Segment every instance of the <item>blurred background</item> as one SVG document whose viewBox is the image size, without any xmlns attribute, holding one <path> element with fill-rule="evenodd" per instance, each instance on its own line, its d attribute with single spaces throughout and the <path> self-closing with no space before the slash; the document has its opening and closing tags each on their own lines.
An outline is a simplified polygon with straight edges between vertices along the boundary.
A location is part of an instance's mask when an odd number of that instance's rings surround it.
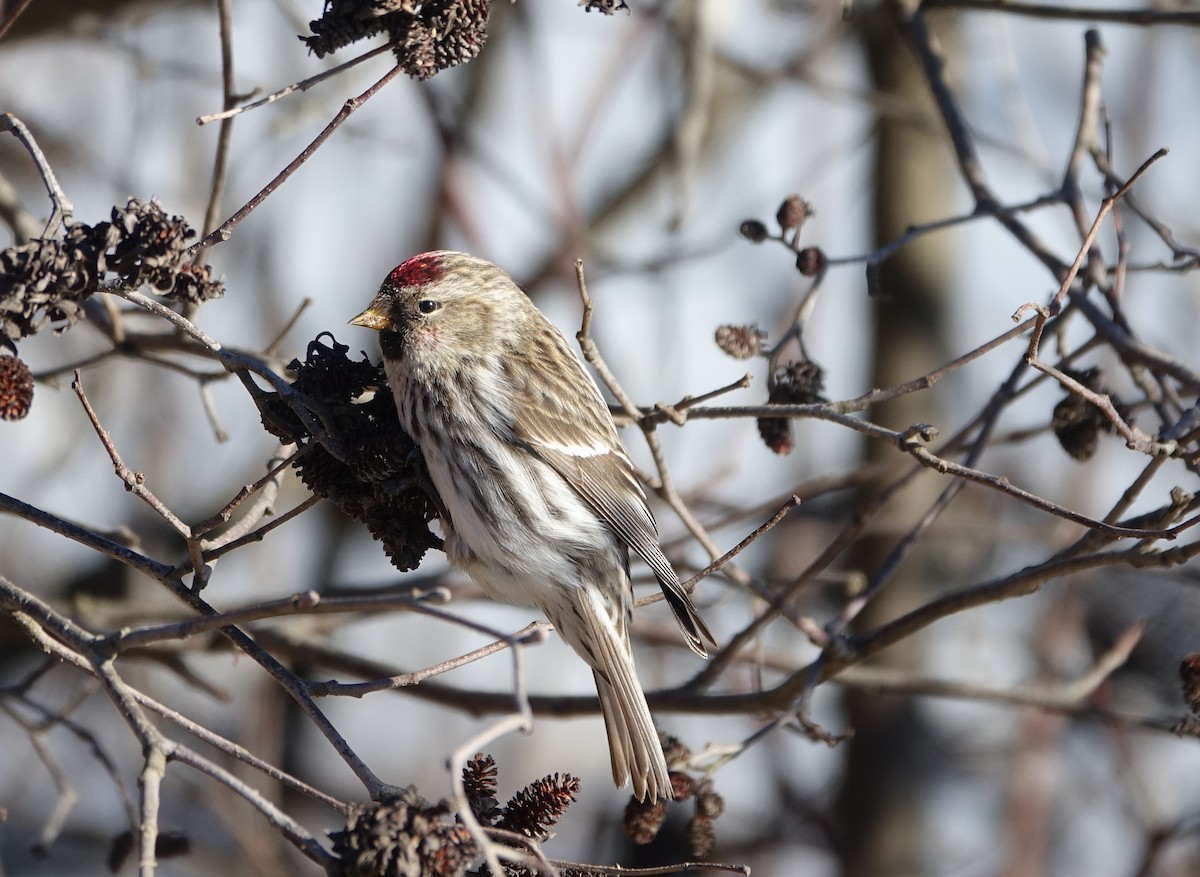
<svg viewBox="0 0 1200 877">
<path fill-rule="evenodd" d="M 423 82 L 400 76 L 355 112 L 311 158 L 207 256 L 228 287 L 225 298 L 201 307 L 194 322 L 228 348 L 276 352 L 279 371 L 321 331 L 377 358 L 374 335 L 348 326 L 396 262 L 429 248 L 465 249 L 505 267 L 570 338 L 580 323 L 573 261 L 582 258 L 595 308 L 594 339 L 625 390 L 642 406 L 708 393 L 750 373 L 750 384 L 709 404 L 763 405 L 771 366 L 762 356 L 739 363 L 713 343 L 717 326 L 757 324 L 772 345 L 801 319 L 804 354 L 824 370 L 824 397 L 837 401 L 918 378 L 1009 330 L 1022 303 L 1049 301 L 1061 280 L 992 215 L 952 223 L 896 249 L 869 284 L 865 257 L 914 226 L 970 215 L 975 208 L 917 50 L 904 7 L 777 0 L 630 1 L 630 11 L 604 17 L 564 0 L 494 2 L 480 57 Z M 775 716 L 658 711 L 660 726 L 688 745 L 726 803 L 710 858 L 770 875 L 1179 875 L 1200 873 L 1200 751 L 1161 729 L 1186 714 L 1175 669 L 1200 644 L 1195 565 L 1164 571 L 1113 566 L 1050 581 L 1037 594 L 952 615 L 873 657 L 877 678 L 835 678 L 813 690 L 806 716 L 843 742 L 830 746 L 785 723 L 739 748 Z M 1002 13 L 942 1 L 923 12 L 997 204 L 1022 206 L 1059 192 L 1079 125 L 1087 28 L 1099 30 L 1104 144 L 1121 179 L 1163 145 L 1172 150 L 1137 185 L 1138 204 L 1181 242 L 1176 253 L 1130 211 L 1123 215 L 1129 272 L 1114 302 L 1141 343 L 1194 367 L 1200 299 L 1187 248 L 1197 240 L 1200 69 L 1196 6 L 1152 5 L 1143 24 Z M 891 490 L 913 462 L 892 445 L 821 419 L 796 419 L 793 453 L 772 454 L 750 417 L 669 423 L 658 430 L 675 487 L 724 552 L 797 493 L 805 501 L 737 561 L 766 590 L 782 593 L 868 508 L 870 518 L 791 604 L 818 629 L 842 614 L 864 582 L 885 580 L 853 622 L 860 635 L 945 594 L 1044 562 L 1080 538 L 1081 527 L 974 484 L 925 530 L 913 530 L 951 478 L 928 471 Z M 0 41 L 0 105 L 32 130 L 82 222 L 95 223 L 135 196 L 204 227 L 221 124 L 195 121 L 223 108 L 220 26 L 213 3 L 67 3 L 33 0 Z M 0 426 L 0 491 L 102 533 L 119 533 L 167 564 L 184 561 L 182 542 L 120 482 L 69 385 L 76 362 L 91 402 L 127 463 L 183 521 L 205 520 L 263 472 L 276 446 L 237 380 L 209 380 L 220 438 L 194 378 L 144 357 L 99 356 L 113 345 L 86 323 L 24 340 L 19 351 L 39 379 L 30 416 Z M 140 749 L 102 691 L 66 667 L 23 684 L 42 656 L 8 619 L 0 623 L 0 872 L 13 875 L 104 874 L 112 838 L 130 827 L 118 786 L 136 800 Z M 252 663 L 210 641 L 179 643 L 170 660 L 122 659 L 128 682 L 340 799 L 365 800 L 364 788 L 276 683 Z M 555 860 L 647 866 L 688 860 L 686 802 L 673 806 L 657 843 L 635 848 L 620 829 L 627 793 L 612 789 L 600 718 L 537 716 L 533 731 L 491 743 L 504 795 L 556 770 L 581 776 L 584 790 L 544 849 Z M 400 576 L 364 529 L 325 503 L 217 562 L 205 598 L 222 610 L 311 589 L 344 593 L 396 584 Z M 1063 388 L 1026 372 L 975 466 L 1091 518 L 1104 518 L 1147 468 L 1148 459 L 1106 433 L 1085 463 L 1065 455 L 1050 428 Z M 187 617 L 156 583 L 24 519 L 0 516 L 0 575 L 98 631 Z M 333 723 L 377 775 L 436 800 L 451 793 L 445 758 L 492 720 L 398 692 L 321 701 Z M 203 775 L 172 765 L 163 787 L 161 827 L 190 837 L 191 853 L 159 864 L 163 875 L 317 873 L 245 802 Z M 214 217 L 222 222 L 296 157 L 340 109 L 393 66 L 387 53 L 232 121 L 227 180 Z M 235 104 L 300 81 L 366 50 L 363 42 L 319 61 L 300 41 L 321 4 L 246 0 L 230 5 Z M 271 629 L 410 672 L 487 644 L 480 633 L 418 614 L 290 618 Z M 975 419 L 1021 362 L 1028 342 L 1016 339 L 949 373 L 933 387 L 869 408 L 866 418 L 893 431 L 929 422 L 947 439 Z M 722 674 L 715 691 L 761 691 L 821 653 L 793 624 L 776 620 Z M 989 700 L 980 693 L 1054 685 L 1081 675 L 1139 618 L 1147 625 L 1126 665 L 1070 710 L 1049 711 Z M 1106 190 L 1090 159 L 1078 173 L 1082 218 L 1060 201 L 1017 214 L 1048 253 L 1069 266 Z M 658 605 L 638 611 L 639 667 L 647 691 L 679 685 L 701 670 Z M 1043 340 L 1046 360 L 1085 347 L 1074 367 L 1101 366 L 1109 392 L 1141 401 L 1137 374 L 1078 317 Z M 593 692 L 587 668 L 554 639 L 525 654 L 530 690 L 551 696 Z M 721 643 L 743 630 L 765 606 L 735 581 L 714 575 L 695 597 Z M 793 247 L 738 234 L 749 218 L 778 233 L 775 211 L 790 192 L 812 205 L 796 247 L 818 247 L 829 266 L 815 278 L 798 272 Z M 431 551 L 416 576 L 456 588 L 452 612 L 507 632 L 537 616 L 483 601 Z M 4 199 L 44 218 L 50 206 L 31 159 L 14 137 L 0 137 Z M 1192 462 L 1174 460 L 1148 473 L 1122 518 L 1162 508 L 1172 487 L 1195 491 Z M 245 768 L 232 768 L 322 839 L 341 819 Z M 682 574 L 712 559 L 668 506 L 655 505 L 664 544 Z M 467 690 L 510 691 L 512 661 L 502 652 L 437 680 Z M 280 658 L 315 680 L 337 675 L 298 652 Z M 1164 411 L 1151 400 L 1137 405 L 1136 424 L 1155 435 Z M 655 466 L 636 428 L 622 436 L 640 467 Z M 289 478 L 278 508 L 301 504 L 309 493 Z M 1098 240 L 1110 266 L 1119 249 L 1110 224 Z M 1200 388 L 1178 381 L 1175 402 L 1189 408 Z M 955 682 L 954 697 L 928 697 L 931 680 Z M 892 570 L 888 556 L 912 533 L 915 545 Z M 0 233 L 0 247 L 20 243 L 10 223 Z M 46 717 L 63 713 L 90 738 Z"/>
</svg>

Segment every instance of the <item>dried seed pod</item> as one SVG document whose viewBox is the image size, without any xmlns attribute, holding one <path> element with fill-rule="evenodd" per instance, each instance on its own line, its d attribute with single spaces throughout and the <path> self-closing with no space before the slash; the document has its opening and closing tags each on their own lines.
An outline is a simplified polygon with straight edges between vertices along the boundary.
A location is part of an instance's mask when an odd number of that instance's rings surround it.
<svg viewBox="0 0 1200 877">
<path fill-rule="evenodd" d="M 777 211 L 776 219 L 783 230 L 787 231 L 800 228 L 809 217 L 813 215 L 813 209 L 802 197 L 796 194 L 791 194 L 784 199 Z"/>
<path fill-rule="evenodd" d="M 646 801 L 641 801 L 631 798 L 625 809 L 624 820 L 624 830 L 627 837 L 635 844 L 643 845 L 652 842 L 657 835 L 665 820 L 667 807 L 665 799 L 657 798 Z"/>
<path fill-rule="evenodd" d="M 445 805 L 431 805 L 409 788 L 397 800 L 355 807 L 348 818 L 346 828 L 330 834 L 333 853 L 340 858 L 341 874 L 345 877 L 463 877 L 475 854 L 475 847 L 467 828 L 457 824 Z"/>
<path fill-rule="evenodd" d="M 552 828 L 575 800 L 581 785 L 580 779 L 571 775 L 555 773 L 530 784 L 524 789 L 515 794 L 505 805 L 503 814 L 496 823 L 497 828 L 516 832 L 537 840 L 548 838 Z"/>
<path fill-rule="evenodd" d="M 745 360 L 751 358 L 759 353 L 766 334 L 755 325 L 720 325 L 715 332 L 715 341 L 722 351 L 737 359 Z"/>
<path fill-rule="evenodd" d="M 131 198 L 124 208 L 113 207 L 109 221 L 92 226 L 77 222 L 65 228 L 61 238 L 38 239 L 22 246 L 0 250 L 0 344 L 37 333 L 46 323 L 61 322 L 65 329 L 82 317 L 81 303 L 99 289 L 107 274 L 116 274 L 121 283 L 131 286 L 147 285 L 160 295 L 181 301 L 198 302 L 222 296 L 223 282 L 212 279 L 209 266 L 192 264 L 186 242 L 196 234 L 181 216 L 168 216 L 155 200 L 145 202 Z"/>
<path fill-rule="evenodd" d="M 396 44 L 394 51 L 399 65 L 412 77 L 424 80 L 443 70 L 466 62 L 478 55 L 487 39 L 487 24 L 490 7 L 488 0 L 427 0 L 418 4 L 415 0 L 330 0 L 321 18 L 309 23 L 312 36 L 300 38 L 320 58 L 354 42 L 386 32 Z"/>
<path fill-rule="evenodd" d="M 796 268 L 803 276 L 812 277 L 817 275 L 825 268 L 826 260 L 825 254 L 819 247 L 811 246 L 802 249 L 797 253 Z"/>
<path fill-rule="evenodd" d="M 715 830 L 711 820 L 696 816 L 690 820 L 685 827 L 685 833 L 692 856 L 699 859 L 706 859 L 711 855 L 716 843 Z"/>
<path fill-rule="evenodd" d="M 670 769 L 681 769 L 691 757 L 692 753 L 689 747 L 677 738 L 671 735 L 660 732 L 660 742 L 663 749 L 666 763 Z"/>
<path fill-rule="evenodd" d="M 682 771 L 670 771 L 669 776 L 672 792 L 673 800 L 680 801 L 690 798 L 693 794 L 696 786 L 695 780 L 688 774 Z"/>
<path fill-rule="evenodd" d="M 759 417 L 756 422 L 760 436 L 768 448 L 777 455 L 788 455 L 794 449 L 794 432 L 790 420 L 783 417 Z"/>
<path fill-rule="evenodd" d="M 1067 395 L 1056 405 L 1052 416 L 1051 427 L 1061 446 L 1073 459 L 1082 462 L 1091 458 L 1098 448 L 1100 434 L 1113 432 L 1113 424 L 1101 409 L 1079 395 L 1068 391 Z M 1119 414 L 1127 418 L 1127 407 L 1112 393 L 1103 386 L 1101 370 L 1096 366 L 1083 370 L 1076 371 L 1066 370 L 1066 374 L 1093 392 L 1109 396 Z"/>
<path fill-rule="evenodd" d="M 696 801 L 695 806 L 697 816 L 711 820 L 715 819 L 723 814 L 725 807 L 723 797 L 716 792 L 710 779 L 706 779 L 698 784 L 695 793 Z"/>
<path fill-rule="evenodd" d="M 478 752 L 465 766 L 463 770 L 464 789 L 467 800 L 473 814 L 485 825 L 492 826 L 501 812 L 497 797 L 497 766 L 492 756 Z"/>
<path fill-rule="evenodd" d="M 750 241 L 756 243 L 760 243 L 768 238 L 769 233 L 764 223 L 758 220 L 750 219 L 741 223 L 739 230 L 740 235 Z"/>
<path fill-rule="evenodd" d="M 34 382 L 29 368 L 18 356 L 0 355 L 0 419 L 8 421 L 23 419 L 30 409 L 34 390 Z"/>
</svg>

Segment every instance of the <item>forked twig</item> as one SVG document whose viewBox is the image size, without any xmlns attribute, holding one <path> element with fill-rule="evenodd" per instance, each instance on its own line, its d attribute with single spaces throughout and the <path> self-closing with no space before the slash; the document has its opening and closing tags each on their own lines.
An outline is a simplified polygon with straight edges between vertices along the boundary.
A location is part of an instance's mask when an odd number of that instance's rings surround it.
<svg viewBox="0 0 1200 877">
<path fill-rule="evenodd" d="M 73 218 L 73 206 L 59 183 L 53 170 L 33 135 L 21 120 L 11 113 L 2 113 L 0 117 L 0 131 L 8 131 L 22 144 L 34 162 L 52 203 L 52 211 L 43 233 L 43 237 L 52 237 L 62 225 L 69 224 Z M 13 11 L 10 21 L 14 20 L 21 10 Z"/>
</svg>

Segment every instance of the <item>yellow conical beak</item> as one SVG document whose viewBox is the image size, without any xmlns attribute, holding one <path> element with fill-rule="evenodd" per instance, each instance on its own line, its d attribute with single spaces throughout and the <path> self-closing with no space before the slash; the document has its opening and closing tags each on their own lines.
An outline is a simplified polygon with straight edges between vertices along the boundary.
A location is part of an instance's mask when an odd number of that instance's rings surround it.
<svg viewBox="0 0 1200 877">
<path fill-rule="evenodd" d="M 379 309 L 374 304 L 349 321 L 350 325 L 359 326 L 380 331 L 392 328 L 392 322 L 385 312 Z"/>
</svg>

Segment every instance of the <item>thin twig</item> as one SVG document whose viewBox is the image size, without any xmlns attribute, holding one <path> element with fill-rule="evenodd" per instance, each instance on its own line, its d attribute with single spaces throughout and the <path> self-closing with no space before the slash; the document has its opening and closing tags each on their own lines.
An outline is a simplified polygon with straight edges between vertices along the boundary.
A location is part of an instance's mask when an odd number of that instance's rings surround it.
<svg viewBox="0 0 1200 877">
<path fill-rule="evenodd" d="M 953 462 L 928 450 L 921 443 L 936 434 L 928 425 L 920 424 L 903 431 L 893 431 L 859 419 L 845 416 L 838 411 L 840 404 L 824 404 L 711 407 L 692 408 L 689 412 L 689 420 L 708 419 L 809 416 L 843 425 L 870 437 L 886 441 L 914 457 L 924 466 L 942 473 L 966 478 L 1006 494 L 1043 511 L 1087 527 L 1122 537 L 1141 538 L 1151 537 L 1173 539 L 1183 528 L 1173 528 L 1150 532 L 1137 532 L 1124 528 L 1117 528 L 1045 499 L 1013 485 L 1008 479 Z"/>
<path fill-rule="evenodd" d="M 426 680 L 461 667 L 511 647 L 515 644 L 534 645 L 544 641 L 554 627 L 546 622 L 533 622 L 511 636 L 499 639 L 490 644 L 457 657 L 441 662 L 411 673 L 398 674 L 370 681 L 358 683 L 341 683 L 333 681 L 309 683 L 309 689 L 314 696 L 349 696 L 358 698 L 377 691 L 396 689 L 418 684 Z"/>
<path fill-rule="evenodd" d="M 63 536 L 96 552 L 114 559 L 158 581 L 164 581 L 175 575 L 175 568 L 146 556 L 125 545 L 10 496 L 0 493 L 0 512 L 9 513 Z"/>
<path fill-rule="evenodd" d="M 1169 150 L 1161 147 L 1137 169 L 1114 193 L 1103 200 L 1092 224 L 1048 309 L 1048 317 L 1056 316 L 1060 311 L 1083 262 L 1091 248 L 1103 221 L 1116 204 L 1137 182 L 1144 173 L 1156 162 L 1167 155 Z M 1019 309 L 1014 318 L 1015 323 L 1023 314 L 1023 309 Z"/>
<path fill-rule="evenodd" d="M 312 495 L 295 507 L 273 518 L 265 524 L 245 534 L 227 541 L 222 537 L 204 543 L 204 557 L 206 561 L 212 561 L 245 545 L 262 541 L 268 533 L 294 519 L 315 506 L 321 501 L 320 497 Z"/>
<path fill-rule="evenodd" d="M 110 435 L 100 422 L 83 389 L 80 372 L 76 371 L 71 385 L 100 441 L 111 460 L 117 475 L 126 485 L 126 489 L 144 502 L 184 539 L 191 539 L 193 534 L 190 527 L 179 518 L 145 486 L 145 476 L 130 469 L 123 461 Z"/>
<path fill-rule="evenodd" d="M 731 560 L 772 529 L 786 517 L 789 512 L 800 504 L 801 500 L 793 495 L 778 509 L 772 517 L 757 527 L 738 544 L 682 583 L 683 588 L 690 594 L 699 582 L 713 573 L 720 570 Z M 661 591 L 638 599 L 634 604 L 636 608 L 663 601 L 665 597 Z"/>
<path fill-rule="evenodd" d="M 593 311 L 593 302 L 587 290 L 582 260 L 575 260 L 577 286 L 583 306 L 581 325 L 576 337 L 585 360 L 592 366 L 629 417 L 637 420 L 658 472 L 657 494 L 672 509 L 687 529 L 714 561 L 723 554 L 704 527 L 684 501 L 674 486 L 662 447 L 655 430 L 655 422 L 642 418 L 636 404 L 617 380 L 600 353 L 590 333 Z M 733 581 L 744 586 L 749 582 L 749 575 L 727 562 L 726 573 Z M 666 406 L 661 406 L 655 411 L 662 417 L 668 417 Z"/>
<path fill-rule="evenodd" d="M 277 354 L 279 346 L 287 335 L 296 325 L 304 313 L 313 303 L 313 298 L 306 296 L 296 308 L 265 349 L 263 354 L 267 358 L 274 358 Z"/>
<path fill-rule="evenodd" d="M 198 117 L 195 122 L 201 126 L 217 121 L 224 121 L 237 115 L 272 103 L 295 92 L 304 92 L 322 81 L 383 53 L 395 47 L 396 41 L 391 41 L 348 61 L 308 78 L 287 86 L 262 98 L 238 107 L 226 107 L 223 111 Z"/>
<path fill-rule="evenodd" d="M 1022 0 L 922 0 L 921 8 L 952 8 L 985 11 L 1052 20 L 1089 21 L 1146 26 L 1176 25 L 1200 27 L 1200 12 L 1188 9 L 1175 9 L 1143 8 L 1119 9 L 1022 2 Z"/>
<path fill-rule="evenodd" d="M 688 420 L 731 417 L 757 418 L 767 416 L 787 416 L 801 413 L 833 420 L 836 416 L 863 411 L 902 396 L 932 388 L 942 379 L 1006 343 L 1023 335 L 1037 326 L 1037 317 L 1030 317 L 1019 325 L 945 364 L 917 378 L 888 388 L 876 389 L 849 399 L 831 402 L 802 405 L 771 405 L 728 407 L 697 407 L 694 402 L 688 409 Z M 666 419 L 665 414 L 653 408 L 639 408 L 638 424 L 656 424 Z"/>
<path fill-rule="evenodd" d="M 297 460 L 304 450 L 297 450 L 295 444 L 279 444 L 268 463 L 268 472 L 252 484 L 244 485 L 232 499 L 218 512 L 205 520 L 192 525 L 192 532 L 203 535 L 209 533 L 228 521 L 247 498 L 270 485 L 278 485 L 280 475 Z"/>
<path fill-rule="evenodd" d="M 625 867 L 618 865 L 607 865 L 601 866 L 551 859 L 551 864 L 560 869 L 566 869 L 586 875 L 591 874 L 601 877 L 651 877 L 651 875 L 669 875 L 673 874 L 706 871 L 715 871 L 751 875 L 751 867 L 747 865 L 737 865 L 713 862 L 699 862 L 687 861 L 668 865 L 645 867 Z"/>
<path fill-rule="evenodd" d="M 7 13 L 4 19 L 0 24 L 0 40 L 4 37 L 15 23 L 20 16 L 28 7 L 32 2 L 32 0 L 19 0 Z"/>
<path fill-rule="evenodd" d="M 32 134 L 20 119 L 11 113 L 2 113 L 0 117 L 0 131 L 11 132 L 25 148 L 34 162 L 52 203 L 52 211 L 42 236 L 48 238 L 56 234 L 61 225 L 70 224 L 73 218 L 73 206 L 60 185 L 49 163 Z M 21 10 L 17 10 L 9 21 L 14 20 Z"/>
<path fill-rule="evenodd" d="M 522 861 L 525 857 L 492 842 L 475 816 L 466 795 L 462 768 L 474 754 L 485 749 L 495 740 L 514 731 L 528 732 L 532 727 L 532 712 L 526 687 L 523 644 L 513 641 L 511 650 L 513 665 L 513 692 L 510 702 L 516 711 L 498 720 L 463 743 L 453 752 L 447 762 L 453 791 L 451 804 L 457 817 L 471 835 L 494 877 L 502 877 L 505 873 L 499 858 Z"/>
<path fill-rule="evenodd" d="M 191 529 L 198 535 L 203 536 L 229 520 L 235 510 L 251 495 L 258 494 L 258 498 L 243 513 L 235 525 L 222 532 L 219 537 L 204 540 L 201 544 L 202 550 L 207 551 L 236 540 L 250 532 L 264 516 L 273 515 L 275 504 L 286 472 L 301 452 L 295 450 L 295 445 L 282 443 L 268 462 L 268 474 L 251 485 L 245 485 L 231 501 L 214 516 Z"/>
<path fill-rule="evenodd" d="M 962 178 L 970 189 L 977 209 L 981 211 L 993 211 L 1000 202 L 990 187 L 979 156 L 974 136 L 958 98 L 951 88 L 946 74 L 947 66 L 945 57 L 929 29 L 927 20 L 918 6 L 897 4 L 891 7 L 906 41 L 916 55 L 951 141 Z M 1057 277 L 1061 277 L 1067 268 L 1052 250 L 1013 213 L 996 212 L 995 217 L 1025 248 Z"/>
<path fill-rule="evenodd" d="M 1065 682 L 1050 684 L 1042 683 L 1005 688 L 996 688 L 972 683 L 916 678 L 907 672 L 879 666 L 860 665 L 846 670 L 835 677 L 836 681 L 860 690 L 921 695 L 1037 707 L 1044 710 L 1065 711 L 1077 709 L 1118 669 L 1124 665 L 1133 649 L 1140 641 L 1147 625 L 1143 620 L 1128 627 L 1084 674 Z"/>
<path fill-rule="evenodd" d="M 218 133 L 218 138 L 209 197 L 201 232 L 202 236 L 209 234 L 216 226 L 227 178 L 233 123 L 232 117 L 224 117 L 221 122 Z M 233 62 L 232 29 L 232 0 L 217 0 L 221 53 L 223 109 L 229 110 L 235 105 Z"/>
<path fill-rule="evenodd" d="M 1036 324 L 1032 334 L 1026 359 L 1031 366 L 1056 380 L 1072 392 L 1089 402 L 1101 411 L 1126 442 L 1128 447 L 1151 456 L 1180 454 L 1181 450 L 1175 441 L 1160 442 L 1124 420 L 1108 395 L 1097 393 L 1043 360 L 1039 351 L 1040 341 L 1047 321 L 1061 312 L 1064 302 L 1105 218 L 1114 208 L 1116 204 L 1136 183 L 1152 164 L 1167 154 L 1167 149 L 1160 149 L 1142 164 L 1133 175 L 1112 194 L 1103 200 L 1095 218 L 1074 260 L 1049 306 L 1045 307 L 1030 303 L 1023 305 L 1013 316 L 1014 321 L 1021 319 L 1028 310 L 1036 311 Z"/>
</svg>

